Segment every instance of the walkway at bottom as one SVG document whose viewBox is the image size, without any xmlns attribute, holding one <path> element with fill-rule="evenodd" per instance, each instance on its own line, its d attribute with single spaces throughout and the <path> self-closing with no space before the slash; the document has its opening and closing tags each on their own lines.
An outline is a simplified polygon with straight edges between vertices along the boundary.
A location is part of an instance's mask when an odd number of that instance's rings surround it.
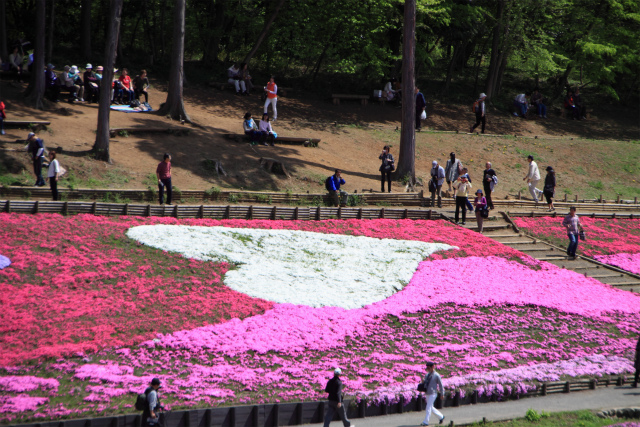
<svg viewBox="0 0 640 427">
<path fill-rule="evenodd" d="M 448 426 L 452 420 L 456 426 L 481 422 L 485 417 L 487 421 L 501 421 L 524 417 L 527 410 L 531 407 L 537 411 L 558 412 L 584 410 L 597 410 L 640 406 L 640 388 L 632 388 L 627 386 L 611 387 L 565 394 L 556 394 L 533 398 L 525 398 L 518 400 L 478 404 L 444 408 L 440 411 L 446 416 L 443 426 Z M 358 427 L 410 427 L 419 426 L 424 417 L 424 411 L 358 419 L 352 419 L 351 422 Z M 438 425 L 438 419 L 433 413 L 429 425 L 434 426 Z M 331 422 L 331 427 L 343 426 L 340 421 Z M 312 424 L 308 427 L 319 427 L 323 424 Z"/>
</svg>

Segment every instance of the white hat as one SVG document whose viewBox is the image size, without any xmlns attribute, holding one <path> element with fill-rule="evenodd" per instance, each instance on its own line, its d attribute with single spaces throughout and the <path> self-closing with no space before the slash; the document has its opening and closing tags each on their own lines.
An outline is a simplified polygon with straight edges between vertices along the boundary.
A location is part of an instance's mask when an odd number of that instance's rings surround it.
<svg viewBox="0 0 640 427">
<path fill-rule="evenodd" d="M 85 67 L 85 69 L 91 69 L 93 68 L 92 65 L 93 64 L 88 63 Z"/>
<path fill-rule="evenodd" d="M 78 73 L 78 71 L 79 71 L 77 66 L 76 65 L 72 65 L 74 66 L 71 66 L 70 71 L 73 74 Z"/>
<path fill-rule="evenodd" d="M 437 165 L 438 163 L 435 159 L 432 163 L 432 167 L 438 166 Z"/>
<path fill-rule="evenodd" d="M 31 132 L 28 134 L 27 140 L 28 139 L 29 139 L 34 136 L 35 136 L 35 133 Z"/>
<path fill-rule="evenodd" d="M 486 94 L 484 93 L 480 93 L 479 99 L 480 98 L 485 98 L 486 96 Z"/>
<path fill-rule="evenodd" d="M 336 368 L 334 371 L 334 375 L 341 375 L 342 372 L 340 368 Z"/>
</svg>

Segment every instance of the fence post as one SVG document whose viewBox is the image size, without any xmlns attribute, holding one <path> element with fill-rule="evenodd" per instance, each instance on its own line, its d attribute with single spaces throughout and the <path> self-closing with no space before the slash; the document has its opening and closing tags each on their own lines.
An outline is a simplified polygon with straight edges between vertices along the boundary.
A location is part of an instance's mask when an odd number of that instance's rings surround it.
<svg viewBox="0 0 640 427">
<path fill-rule="evenodd" d="M 128 211 L 129 205 L 127 202 L 124 206 L 123 211 L 123 215 L 127 216 L 128 215 Z"/>
<path fill-rule="evenodd" d="M 576 193 L 575 198 L 575 203 L 579 202 L 578 201 L 578 196 Z"/>
<path fill-rule="evenodd" d="M 597 382 L 596 379 L 591 379 L 589 383 L 589 389 L 594 390 L 596 389 Z"/>
<path fill-rule="evenodd" d="M 94 201 L 91 208 L 91 214 L 96 215 L 97 209 L 97 202 Z"/>
<path fill-rule="evenodd" d="M 277 427 L 280 425 L 279 420 L 279 404 L 275 403 L 273 407 L 273 427 Z M 234 426 L 232 427 L 235 427 L 235 423 Z"/>
<path fill-rule="evenodd" d="M 176 219 L 179 219 L 179 206 L 177 204 L 174 206 L 174 210 L 173 215 Z"/>
<path fill-rule="evenodd" d="M 521 192 L 519 189 L 518 193 L 517 198 L 518 196 L 518 200 L 521 200 Z"/>
<path fill-rule="evenodd" d="M 571 385 L 569 381 L 568 380 L 565 384 L 565 393 L 570 393 L 571 391 Z"/>
<path fill-rule="evenodd" d="M 545 383 L 542 384 L 541 394 L 542 396 L 546 396 L 547 394 L 547 384 Z"/>
<path fill-rule="evenodd" d="M 11 201 L 9 200 L 7 200 L 5 206 L 6 212 L 9 213 L 11 212 L 11 207 L 10 205 Z"/>
<path fill-rule="evenodd" d="M 39 201 L 35 201 L 33 211 L 33 213 L 37 214 L 39 209 Z"/>
<path fill-rule="evenodd" d="M 385 211 L 384 207 L 382 208 L 381 208 L 379 216 L 382 219 L 386 218 L 385 217 Z"/>
<path fill-rule="evenodd" d="M 402 414 L 403 413 L 404 401 L 404 396 L 402 395 L 399 396 L 398 409 L 398 413 Z"/>
<path fill-rule="evenodd" d="M 298 425 L 304 424 L 303 423 L 303 403 L 298 403 L 296 406 L 296 421 Z"/>
<path fill-rule="evenodd" d="M 252 410 L 253 425 L 256 426 L 260 425 L 259 424 L 259 406 L 255 404 Z"/>
<path fill-rule="evenodd" d="M 427 219 L 430 220 L 432 219 L 432 210 L 428 210 L 430 211 L 427 211 Z"/>
<path fill-rule="evenodd" d="M 566 204 L 568 196 L 566 192 L 564 195 L 564 201 Z"/>
<path fill-rule="evenodd" d="M 363 399 L 359 402 L 358 407 L 358 412 L 359 418 L 366 418 L 366 401 L 367 400 Z"/>
<path fill-rule="evenodd" d="M 223 214 L 223 219 L 230 219 L 230 205 L 227 205 L 225 211 L 224 216 Z"/>
<path fill-rule="evenodd" d="M 230 417 L 230 421 L 231 427 L 236 427 L 236 418 L 237 420 L 236 411 L 236 407 L 231 407 L 229 413 Z"/>
<path fill-rule="evenodd" d="M 340 205 L 338 208 L 337 215 L 338 219 L 341 219 L 342 213 L 342 208 Z"/>
<path fill-rule="evenodd" d="M 69 202 L 65 201 L 63 207 L 63 209 L 62 214 L 66 216 L 67 214 L 68 216 L 68 203 Z"/>
<path fill-rule="evenodd" d="M 187 427 L 191 427 L 191 411 L 185 411 L 184 414 L 184 426 Z M 235 427 L 235 425 L 232 426 Z"/>
<path fill-rule="evenodd" d="M 273 217 L 270 219 L 275 220 L 277 217 L 277 208 L 275 205 L 272 209 L 271 217 Z"/>
<path fill-rule="evenodd" d="M 202 219 L 204 218 L 204 205 L 200 205 L 199 212 L 199 218 Z"/>
<path fill-rule="evenodd" d="M 316 220 L 320 220 L 321 218 L 321 206 L 318 206 L 316 210 Z"/>
<path fill-rule="evenodd" d="M 295 207 L 294 212 L 294 220 L 298 220 L 299 218 L 299 207 Z"/>
<path fill-rule="evenodd" d="M 363 209 L 361 208 L 359 208 L 357 215 L 357 219 L 362 219 L 362 217 Z"/>
<path fill-rule="evenodd" d="M 148 204 L 146 210 L 146 216 L 149 217 L 151 216 L 151 206 L 152 205 Z M 94 204 L 94 210 L 95 208 L 95 202 Z"/>
</svg>

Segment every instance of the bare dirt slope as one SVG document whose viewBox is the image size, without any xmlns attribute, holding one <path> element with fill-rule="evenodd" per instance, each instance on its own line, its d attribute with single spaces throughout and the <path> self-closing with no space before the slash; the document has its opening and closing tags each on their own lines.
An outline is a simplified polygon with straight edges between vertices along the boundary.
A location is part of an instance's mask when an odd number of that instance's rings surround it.
<svg viewBox="0 0 640 427">
<path fill-rule="evenodd" d="M 267 147 L 234 142 L 222 137 L 226 133 L 242 133 L 242 116 L 249 110 L 257 119 L 263 110 L 258 94 L 244 97 L 206 87 L 185 87 L 185 104 L 190 117 L 199 126 L 183 125 L 191 130 L 188 136 L 157 134 L 119 136 L 111 140 L 112 165 L 92 160 L 88 152 L 95 138 L 97 105 L 58 103 L 46 111 L 36 111 L 23 106 L 21 94 L 24 87 L 0 81 L 0 95 L 7 106 L 7 120 L 39 119 L 51 121 L 51 127 L 39 134 L 49 148 L 62 147 L 64 152 L 60 162 L 71 172 L 66 184 L 81 187 L 143 188 L 154 183 L 151 176 L 164 151 L 173 154 L 174 184 L 182 189 L 201 189 L 213 186 L 259 190 L 322 191 L 322 181 L 336 168 L 342 169 L 347 183 L 346 190 L 379 189 L 378 156 L 384 144 L 391 144 L 394 156 L 398 154 L 401 109 L 396 106 L 345 102 L 337 106 L 325 99 L 317 99 L 297 91 L 280 98 L 278 104 L 279 118 L 273 125 L 278 135 L 320 138 L 323 142 L 316 148 L 286 145 Z M 640 193 L 637 181 L 639 145 L 623 141 L 639 139 L 640 129 L 636 116 L 623 110 L 607 111 L 596 109 L 590 120 L 580 122 L 563 119 L 552 113 L 547 120 L 521 120 L 503 112 L 488 111 L 487 133 L 536 137 L 539 139 L 489 137 L 465 134 L 473 120 L 469 106 L 439 104 L 428 101 L 428 118 L 423 129 L 442 131 L 458 131 L 462 134 L 423 131 L 417 134 L 417 176 L 427 178 L 433 158 L 445 162 L 449 152 L 454 151 L 470 169 L 472 178 L 479 177 L 485 161 L 490 159 L 501 178 L 498 194 L 502 196 L 522 189 L 527 154 L 535 154 L 541 167 L 551 164 L 558 170 L 560 186 L 573 193 Z M 182 125 L 153 113 L 129 114 L 111 111 L 111 128 L 119 127 Z M 270 157 L 282 160 L 293 175 L 290 179 L 269 174 L 259 169 L 260 157 Z M 27 129 L 7 128 L 7 134 L 0 138 L 0 149 L 21 148 L 13 141 L 26 138 Z M 26 154 L 5 151 L 0 153 L 23 163 L 27 170 L 16 178 L 27 185 L 33 184 Z M 207 171 L 203 164 L 204 159 L 220 159 L 230 176 L 221 179 Z M 167 94 L 154 87 L 151 91 L 151 105 L 156 109 Z"/>
</svg>

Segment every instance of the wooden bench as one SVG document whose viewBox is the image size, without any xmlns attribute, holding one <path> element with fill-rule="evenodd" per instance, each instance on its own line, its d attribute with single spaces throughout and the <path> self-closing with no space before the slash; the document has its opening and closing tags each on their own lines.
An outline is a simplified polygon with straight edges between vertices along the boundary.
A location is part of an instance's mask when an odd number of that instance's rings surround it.
<svg viewBox="0 0 640 427">
<path fill-rule="evenodd" d="M 338 105 L 340 104 L 340 100 L 342 99 L 347 100 L 360 100 L 360 103 L 364 106 L 366 106 L 370 97 L 369 95 L 365 95 L 343 94 L 332 94 L 332 98 L 333 104 Z"/>
<path fill-rule="evenodd" d="M 26 120 L 4 120 L 4 125 L 7 126 L 18 126 L 39 125 L 50 125 L 50 121 L 44 121 L 32 120 L 34 121 Z"/>
<path fill-rule="evenodd" d="M 279 136 L 275 139 L 274 143 L 297 145 L 302 145 L 306 146 L 317 147 L 321 140 L 319 139 L 300 137 L 295 137 Z M 230 133 L 222 135 L 226 138 L 237 142 L 248 141 L 251 139 L 247 135 L 243 134 L 235 134 Z"/>
</svg>

